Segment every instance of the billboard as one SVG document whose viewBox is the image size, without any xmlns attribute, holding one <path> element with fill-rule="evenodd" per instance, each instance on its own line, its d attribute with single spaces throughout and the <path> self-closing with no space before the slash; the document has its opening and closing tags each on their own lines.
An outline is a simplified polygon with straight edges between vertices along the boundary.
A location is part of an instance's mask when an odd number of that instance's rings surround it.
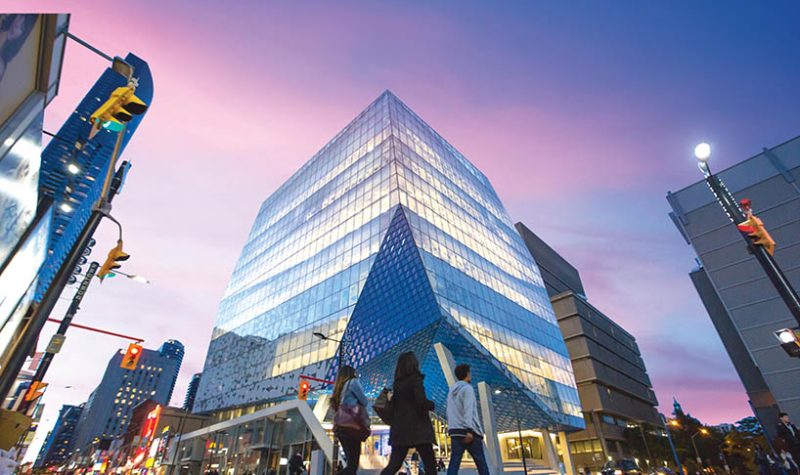
<svg viewBox="0 0 800 475">
<path fill-rule="evenodd" d="M 5 122 L 31 93 L 36 89 L 38 74 L 42 21 L 39 14 L 0 14 L 0 124 Z"/>
</svg>

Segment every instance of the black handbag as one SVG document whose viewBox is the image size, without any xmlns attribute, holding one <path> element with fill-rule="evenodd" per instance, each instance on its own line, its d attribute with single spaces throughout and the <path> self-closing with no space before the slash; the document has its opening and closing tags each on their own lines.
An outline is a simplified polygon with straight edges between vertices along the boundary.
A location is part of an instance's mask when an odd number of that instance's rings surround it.
<svg viewBox="0 0 800 475">
<path fill-rule="evenodd" d="M 373 408 L 375 412 L 384 423 L 391 425 L 394 418 L 394 407 L 392 399 L 392 394 L 390 388 L 384 388 L 375 401 L 373 405 Z"/>
</svg>

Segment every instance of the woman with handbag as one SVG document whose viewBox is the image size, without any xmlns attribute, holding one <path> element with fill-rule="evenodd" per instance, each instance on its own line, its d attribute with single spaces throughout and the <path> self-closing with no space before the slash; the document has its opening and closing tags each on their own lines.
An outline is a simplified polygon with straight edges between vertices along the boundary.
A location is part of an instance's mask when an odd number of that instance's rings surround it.
<svg viewBox="0 0 800 475">
<path fill-rule="evenodd" d="M 353 367 L 345 365 L 341 367 L 337 375 L 331 400 L 331 405 L 335 411 L 333 430 L 345 454 L 346 467 L 340 471 L 340 475 L 355 475 L 358 469 L 361 452 L 361 443 L 370 435 L 369 419 L 367 413 L 367 406 L 368 402 L 360 382 Z"/>
<path fill-rule="evenodd" d="M 434 409 L 434 403 L 427 398 L 423 384 L 424 378 L 420 370 L 419 363 L 413 352 L 407 352 L 400 355 L 395 372 L 391 402 L 392 421 L 389 440 L 392 450 L 388 464 L 382 471 L 380 475 L 394 475 L 401 468 L 409 450 L 415 448 L 423 462 L 425 475 L 436 475 L 436 464 L 433 446 L 435 439 L 434 432 L 429 413 Z"/>
</svg>

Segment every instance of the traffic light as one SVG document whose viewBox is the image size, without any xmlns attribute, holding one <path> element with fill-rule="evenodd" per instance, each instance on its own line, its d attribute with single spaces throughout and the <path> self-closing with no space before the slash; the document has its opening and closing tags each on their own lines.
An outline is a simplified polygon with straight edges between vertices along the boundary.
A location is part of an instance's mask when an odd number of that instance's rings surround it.
<svg viewBox="0 0 800 475">
<path fill-rule="evenodd" d="M 800 357 L 800 328 L 785 328 L 775 332 L 775 336 L 780 342 L 781 346 L 788 355 L 792 357 Z"/>
<path fill-rule="evenodd" d="M 310 385 L 308 381 L 304 379 L 301 379 L 299 385 L 298 390 L 298 394 L 297 396 L 298 400 L 307 400 L 308 394 L 310 389 Z"/>
<path fill-rule="evenodd" d="M 27 401 L 34 401 L 43 395 L 44 390 L 49 384 L 39 381 L 32 381 L 25 395 L 24 400 Z"/>
<path fill-rule="evenodd" d="M 128 348 L 119 366 L 124 369 L 135 370 L 137 366 L 143 350 L 141 345 L 137 343 L 131 343 Z"/>
<path fill-rule="evenodd" d="M 139 115 L 143 113 L 147 110 L 148 105 L 135 95 L 135 87 L 132 85 L 116 88 L 109 97 L 90 117 L 90 121 L 92 128 L 89 138 L 93 138 L 100 128 L 105 128 L 115 131 L 120 131 L 123 125 L 132 119 L 133 115 Z"/>
<path fill-rule="evenodd" d="M 120 262 L 129 259 L 130 255 L 123 251 L 123 241 L 119 240 L 116 246 L 110 250 L 106 260 L 98 272 L 97 277 L 102 281 L 108 276 L 113 275 L 112 271 L 121 267 Z"/>
<path fill-rule="evenodd" d="M 737 225 L 740 231 L 747 233 L 755 245 L 759 245 L 764 247 L 770 255 L 774 255 L 775 243 L 759 218 L 750 213 L 748 219 Z"/>
</svg>

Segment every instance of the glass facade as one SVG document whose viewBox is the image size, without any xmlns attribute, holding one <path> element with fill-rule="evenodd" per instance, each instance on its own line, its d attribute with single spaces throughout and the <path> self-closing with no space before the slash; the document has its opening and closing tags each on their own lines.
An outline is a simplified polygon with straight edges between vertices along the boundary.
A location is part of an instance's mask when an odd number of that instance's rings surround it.
<svg viewBox="0 0 800 475">
<path fill-rule="evenodd" d="M 194 411 L 208 412 L 288 397 L 295 391 L 298 374 L 331 378 L 338 349 L 336 341 L 314 338 L 314 331 L 345 342 L 345 360 L 360 369 L 372 393 L 389 383 L 397 353 L 403 349 L 416 351 L 426 373 L 426 385 L 443 411 L 446 387 L 431 345 L 442 341 L 459 361 L 468 361 L 491 385 L 509 389 L 500 397 L 502 426 L 516 416 L 541 427 L 583 427 L 580 408 L 569 358 L 539 272 L 487 178 L 388 90 L 364 111 L 263 203 L 221 303 Z M 524 414 L 512 414 L 511 406 L 526 401 Z"/>
</svg>

